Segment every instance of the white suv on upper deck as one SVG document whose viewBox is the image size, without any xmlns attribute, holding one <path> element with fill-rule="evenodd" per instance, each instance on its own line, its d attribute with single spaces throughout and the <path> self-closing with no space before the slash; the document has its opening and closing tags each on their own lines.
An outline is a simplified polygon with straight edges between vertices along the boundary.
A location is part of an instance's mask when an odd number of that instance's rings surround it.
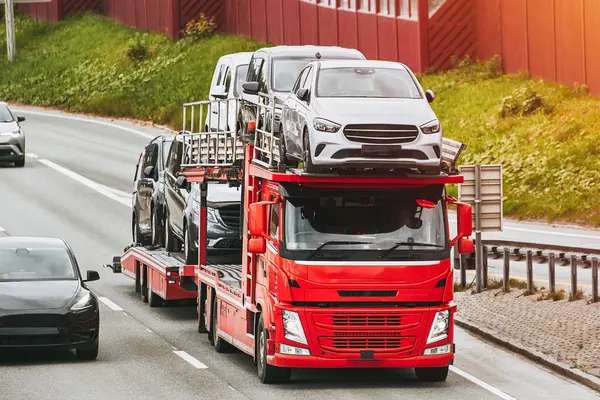
<svg viewBox="0 0 600 400">
<path fill-rule="evenodd" d="M 306 172 L 314 172 L 323 167 L 406 169 L 416 168 L 427 173 L 440 174 L 442 131 L 440 123 L 429 104 L 434 98 L 433 91 L 424 92 L 411 70 L 401 63 L 365 60 L 328 60 L 311 62 L 301 71 L 283 108 L 281 126 L 283 134 L 280 151 L 286 155 L 286 163 L 291 158 L 304 162 Z"/>
</svg>

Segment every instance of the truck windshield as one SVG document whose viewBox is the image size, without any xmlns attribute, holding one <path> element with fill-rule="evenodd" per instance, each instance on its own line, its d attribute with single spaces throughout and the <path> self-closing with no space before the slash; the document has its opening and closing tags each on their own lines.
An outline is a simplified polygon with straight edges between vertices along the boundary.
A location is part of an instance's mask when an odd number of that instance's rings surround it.
<svg viewBox="0 0 600 400">
<path fill-rule="evenodd" d="M 421 98 L 418 88 L 413 80 L 407 71 L 403 69 L 381 68 L 353 68 L 346 67 L 342 68 L 334 68 L 322 69 L 319 74 L 318 80 L 316 86 L 316 97 L 323 97 L 346 98 L 353 97 L 380 98 L 396 98 L 417 99 Z"/>
<path fill-rule="evenodd" d="M 447 248 L 447 236 L 444 207 L 441 197 L 436 200 L 427 198 L 436 205 L 432 208 L 423 208 L 416 203 L 417 197 L 408 197 L 382 192 L 381 194 L 351 195 L 329 195 L 316 198 L 289 198 L 286 203 L 285 214 L 285 249 L 291 251 L 301 251 L 307 255 L 318 249 L 321 254 L 351 250 L 369 254 L 367 258 L 372 259 L 373 255 L 392 258 L 408 250 L 412 253 L 438 252 Z"/>
</svg>

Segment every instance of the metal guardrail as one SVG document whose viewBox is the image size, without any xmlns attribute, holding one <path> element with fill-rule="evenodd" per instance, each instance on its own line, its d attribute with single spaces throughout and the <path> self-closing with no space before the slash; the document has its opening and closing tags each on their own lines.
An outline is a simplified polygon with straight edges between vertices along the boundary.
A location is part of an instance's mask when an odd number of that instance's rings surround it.
<svg viewBox="0 0 600 400">
<path fill-rule="evenodd" d="M 556 278 L 555 269 L 557 264 L 570 267 L 570 286 L 571 296 L 577 294 L 578 268 L 591 269 L 592 287 L 592 302 L 600 302 L 599 289 L 598 269 L 600 257 L 600 249 L 571 246 L 564 246 L 525 242 L 494 240 L 482 240 L 483 255 L 484 263 L 482 271 L 482 283 L 487 289 L 488 279 L 488 259 L 503 259 L 503 289 L 508 290 L 510 275 L 510 260 L 520 262 L 525 260 L 527 268 L 527 288 L 531 292 L 533 288 L 533 265 L 534 261 L 538 264 L 548 264 L 549 289 L 552 294 L 556 292 Z M 474 264 L 475 254 L 456 256 L 455 264 L 460 271 L 460 283 L 463 288 L 467 287 L 466 270 L 476 268 L 469 268 L 469 264 Z"/>
</svg>

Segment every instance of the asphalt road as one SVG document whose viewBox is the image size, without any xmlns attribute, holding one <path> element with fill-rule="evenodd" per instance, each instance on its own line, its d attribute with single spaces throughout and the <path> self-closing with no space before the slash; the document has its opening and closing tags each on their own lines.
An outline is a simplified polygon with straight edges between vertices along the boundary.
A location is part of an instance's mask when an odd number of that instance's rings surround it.
<svg viewBox="0 0 600 400">
<path fill-rule="evenodd" d="M 416 382 L 412 371 L 349 370 L 295 371 L 290 383 L 283 386 L 266 386 L 259 383 L 252 360 L 241 353 L 217 354 L 195 328 L 195 307 L 178 306 L 152 309 L 140 301 L 129 278 L 100 267 L 131 242 L 130 193 L 135 163 L 143 146 L 157 133 L 154 129 L 118 123 L 128 129 L 135 128 L 138 133 L 111 126 L 22 112 L 18 113 L 29 117 L 23 126 L 28 138 L 28 162 L 23 170 L 0 166 L 0 235 L 38 235 L 64 237 L 73 248 L 83 270 L 98 269 L 102 280 L 89 284 L 93 290 L 108 301 L 109 306 L 102 306 L 100 358 L 95 362 L 77 362 L 73 354 L 2 354 L 0 360 L 0 399 L 66 399 L 75 398 L 98 399 L 191 399 L 202 398 L 239 399 L 391 399 L 546 399 L 594 399 L 600 397 L 593 392 L 544 370 L 512 354 L 485 343 L 457 328 L 457 361 L 446 383 L 420 384 Z"/>
</svg>

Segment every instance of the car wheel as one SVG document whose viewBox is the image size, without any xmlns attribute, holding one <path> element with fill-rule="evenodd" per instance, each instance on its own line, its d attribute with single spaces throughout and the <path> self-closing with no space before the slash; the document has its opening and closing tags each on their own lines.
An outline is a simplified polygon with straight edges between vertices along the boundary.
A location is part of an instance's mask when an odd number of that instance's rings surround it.
<svg viewBox="0 0 600 400">
<path fill-rule="evenodd" d="M 76 349 L 76 354 L 78 359 L 83 360 L 91 361 L 92 360 L 96 360 L 98 356 L 99 352 L 99 340 L 97 340 L 93 346 L 89 348 L 85 349 Z"/>
<path fill-rule="evenodd" d="M 287 382 L 291 377 L 291 368 L 283 368 L 270 365 L 267 362 L 267 351 L 266 346 L 267 336 L 267 332 L 264 326 L 264 322 L 261 314 L 258 314 L 259 322 L 256 334 L 257 334 L 255 348 L 256 348 L 257 370 L 258 376 L 261 382 L 266 384 Z"/>
<path fill-rule="evenodd" d="M 185 226 L 184 227 L 185 236 L 184 245 L 185 261 L 186 265 L 197 265 L 199 262 L 198 255 L 198 251 L 196 250 L 191 242 L 189 227 Z"/>
<path fill-rule="evenodd" d="M 280 125 L 279 131 L 281 132 L 279 144 L 280 162 L 282 166 L 290 167 L 294 167 L 297 165 L 288 157 L 287 153 L 287 149 L 284 132 L 283 131 L 283 127 Z"/>
<path fill-rule="evenodd" d="M 159 222 L 158 214 L 158 210 L 152 208 L 152 246 L 164 246 L 164 233 L 161 228 Z"/>
<path fill-rule="evenodd" d="M 25 155 L 23 155 L 22 159 L 19 160 L 15 162 L 14 163 L 16 167 L 24 167 L 25 165 Z"/>
<path fill-rule="evenodd" d="M 304 162 L 304 168 L 306 172 L 311 173 L 316 173 L 318 172 L 318 168 L 313 165 L 310 147 L 310 143 L 308 135 L 308 132 L 305 131 L 303 138 Z"/>
<path fill-rule="evenodd" d="M 419 381 L 428 382 L 438 382 L 445 381 L 447 377 L 449 371 L 449 367 L 447 366 L 445 367 L 423 368 L 415 368 L 415 373 Z"/>
<path fill-rule="evenodd" d="M 169 252 L 177 252 L 181 250 L 177 248 L 177 240 L 171 228 L 170 223 L 170 215 L 168 209 L 167 210 L 165 220 L 165 249 Z"/>
<path fill-rule="evenodd" d="M 213 301 L 213 305 L 211 314 L 212 324 L 211 335 L 212 333 L 212 342 L 217 353 L 225 353 L 231 350 L 231 345 L 222 338 L 218 336 L 218 318 L 217 301 L 216 297 Z"/>
</svg>

